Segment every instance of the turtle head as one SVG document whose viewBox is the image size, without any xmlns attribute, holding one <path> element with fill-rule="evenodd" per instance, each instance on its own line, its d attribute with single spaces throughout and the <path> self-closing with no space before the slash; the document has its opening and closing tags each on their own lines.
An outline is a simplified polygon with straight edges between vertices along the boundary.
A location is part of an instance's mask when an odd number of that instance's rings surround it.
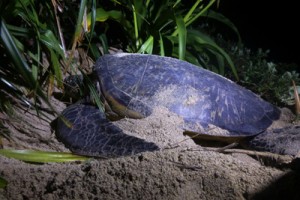
<svg viewBox="0 0 300 200">
<path fill-rule="evenodd" d="M 71 75 L 65 78 L 64 80 L 65 96 L 71 98 L 73 102 L 80 101 L 82 103 L 93 105 L 97 105 L 100 108 L 104 108 L 108 109 L 104 98 L 103 98 L 100 86 L 98 79 L 91 74 L 92 75 Z"/>
<path fill-rule="evenodd" d="M 83 75 L 70 75 L 64 79 L 64 91 L 66 96 L 71 98 L 77 101 L 78 100 L 82 98 L 85 94 L 86 89 L 85 91 L 84 80 Z"/>
</svg>

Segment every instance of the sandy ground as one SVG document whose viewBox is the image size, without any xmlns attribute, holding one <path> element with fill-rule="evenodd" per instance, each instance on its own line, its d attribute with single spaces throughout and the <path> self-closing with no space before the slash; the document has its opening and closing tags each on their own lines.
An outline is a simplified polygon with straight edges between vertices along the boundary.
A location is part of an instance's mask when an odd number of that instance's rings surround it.
<svg viewBox="0 0 300 200">
<path fill-rule="evenodd" d="M 144 119 L 136 120 L 125 119 L 115 123 L 129 134 L 133 134 L 151 141 L 158 142 L 164 150 L 153 152 L 148 152 L 129 157 L 123 157 L 111 159 L 102 159 L 94 158 L 82 163 L 66 163 L 32 164 L 0 156 L 0 176 L 8 181 L 6 188 L 0 190 L 0 199 L 112 199 L 253 199 L 300 199 L 299 187 L 300 183 L 300 172 L 286 168 L 282 169 L 263 165 L 260 161 L 245 154 L 238 153 L 228 154 L 205 150 L 181 133 L 182 119 L 170 113 L 163 108 L 159 108 L 150 116 Z M 34 111 L 22 108 L 17 110 L 14 123 L 8 123 L 9 118 L 2 115 L 0 119 L 4 122 L 11 133 L 7 139 L 3 138 L 3 144 L 5 148 L 24 149 L 36 149 L 54 151 L 69 151 L 56 138 L 48 124 L 55 118 L 50 113 L 43 112 L 43 119 L 39 120 Z M 57 102 L 56 106 L 60 112 L 65 106 Z"/>
</svg>

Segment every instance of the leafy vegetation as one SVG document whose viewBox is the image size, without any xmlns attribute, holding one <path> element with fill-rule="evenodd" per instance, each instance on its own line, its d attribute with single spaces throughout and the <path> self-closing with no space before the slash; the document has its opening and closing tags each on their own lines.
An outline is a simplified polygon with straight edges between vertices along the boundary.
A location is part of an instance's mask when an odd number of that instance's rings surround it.
<svg viewBox="0 0 300 200">
<path fill-rule="evenodd" d="M 227 64 L 230 68 L 237 79 L 236 69 L 231 59 L 225 51 L 221 48 L 207 35 L 199 29 L 198 25 L 209 18 L 220 22 L 228 26 L 236 33 L 239 39 L 239 34 L 235 26 L 226 18 L 210 9 L 217 0 L 211 0 L 206 3 L 202 0 L 198 0 L 188 7 L 182 1 L 166 0 L 158 1 L 124 0 L 119 2 L 113 1 L 106 6 L 102 5 L 96 9 L 96 14 L 93 18 L 93 12 L 89 13 L 87 20 L 87 30 L 98 30 L 92 24 L 99 21 L 105 27 L 104 30 L 107 30 L 107 36 L 110 32 L 109 27 L 113 25 L 117 26 L 113 30 L 121 33 L 121 35 L 117 35 L 116 41 L 124 41 L 120 44 L 120 48 L 128 52 L 133 52 L 153 54 L 158 54 L 164 56 L 170 56 L 189 61 L 194 64 L 208 68 L 210 65 L 214 64 L 213 70 L 224 75 L 224 69 Z M 117 25 L 113 24 L 112 21 L 117 22 Z M 213 60 L 218 62 L 210 62 Z M 209 59 L 203 59 L 204 57 Z"/>
<path fill-rule="evenodd" d="M 0 96 L 1 100 L 0 110 L 4 111 L 10 108 L 9 104 L 13 101 L 21 102 L 25 104 L 31 104 L 27 97 L 35 99 L 40 96 L 46 101 L 45 89 L 48 96 L 52 94 L 54 87 L 62 88 L 62 75 L 67 71 L 74 71 L 80 64 L 75 65 L 74 56 L 78 48 L 84 48 L 85 52 L 95 60 L 102 54 L 108 52 L 109 47 L 116 45 L 120 49 L 130 52 L 151 53 L 176 57 L 187 60 L 195 64 L 210 67 L 212 59 L 217 61 L 211 69 L 223 74 L 226 65 L 231 67 L 233 74 L 237 77 L 236 70 L 229 56 L 208 36 L 192 25 L 201 23 L 200 18 L 206 19 L 211 18 L 220 21 L 229 26 L 238 34 L 236 28 L 223 16 L 214 12 L 207 12 L 217 0 L 211 0 L 206 2 L 199 0 L 189 7 L 185 6 L 183 2 L 174 0 L 152 1 L 146 0 L 142 1 L 138 0 L 107 1 L 83 0 L 79 2 L 39 1 L 28 0 L 22 1 L 17 0 L 11 1 L 6 0 L 0 2 L 1 16 L 1 44 L 0 49 L 1 53 L 0 76 L 1 91 Z"/>
<path fill-rule="evenodd" d="M 56 78 L 58 87 L 62 85 L 62 75 L 59 60 L 64 57 L 63 51 L 53 31 L 53 23 L 49 9 L 49 5 L 44 4 L 37 7 L 44 8 L 39 12 L 43 12 L 43 17 L 40 17 L 36 6 L 33 1 L 1 1 L 0 8 L 2 10 L 0 22 L 0 39 L 1 43 L 0 48 L 1 54 L 0 56 L 2 61 L 0 65 L 0 81 L 1 89 L 0 96 L 1 100 L 0 107 L 0 111 L 6 111 L 12 101 L 19 102 L 26 104 L 31 104 L 27 97 L 33 97 L 34 99 L 38 96 L 47 102 L 47 98 L 44 92 L 40 86 L 47 82 L 50 82 Z"/>
<path fill-rule="evenodd" d="M 236 45 L 222 41 L 220 45 L 224 47 L 227 51 L 233 60 L 233 61 L 237 67 L 238 73 L 240 79 L 238 83 L 243 86 L 251 90 L 273 104 L 280 106 L 290 106 L 295 104 L 294 88 L 292 82 L 294 81 L 298 86 L 300 83 L 300 74 L 296 71 L 298 66 L 294 64 L 276 63 L 270 62 L 268 55 L 270 50 L 263 51 L 262 49 L 258 49 L 256 52 L 245 47 Z M 232 75 L 229 71 L 226 76 L 232 77 Z M 297 87 L 298 93 L 300 92 L 300 86 Z"/>
</svg>

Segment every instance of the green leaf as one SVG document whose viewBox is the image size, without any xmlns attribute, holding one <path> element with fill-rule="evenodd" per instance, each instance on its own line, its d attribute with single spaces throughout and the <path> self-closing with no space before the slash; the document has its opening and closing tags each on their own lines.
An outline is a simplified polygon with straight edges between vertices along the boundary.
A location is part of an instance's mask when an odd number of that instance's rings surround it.
<svg viewBox="0 0 300 200">
<path fill-rule="evenodd" d="M 87 3 L 87 0 L 81 0 L 80 2 L 80 6 L 79 10 L 76 24 L 74 37 L 73 46 L 76 44 L 77 44 L 77 42 L 80 37 L 82 29 L 83 19 L 83 18 L 85 11 Z"/>
<path fill-rule="evenodd" d="M 154 43 L 154 38 L 151 34 L 148 39 L 146 41 L 141 47 L 138 51 L 138 53 L 145 53 L 152 54 Z"/>
<path fill-rule="evenodd" d="M 99 49 L 97 45 L 98 44 L 92 43 L 91 43 L 89 47 L 89 49 L 92 55 L 95 60 L 101 56 L 100 50 Z"/>
<path fill-rule="evenodd" d="M 201 16 L 203 16 L 207 11 L 213 4 L 213 2 L 214 4 L 216 0 L 210 0 L 208 4 L 203 8 L 201 7 L 202 8 L 198 10 L 200 11 L 194 16 L 187 21 L 186 22 L 186 27 L 187 27 L 191 24 Z"/>
<path fill-rule="evenodd" d="M 88 159 L 87 157 L 71 154 L 73 153 L 57 152 L 38 151 L 32 150 L 18 150 L 4 149 L 0 149 L 0 155 L 2 155 L 9 158 L 12 158 L 28 162 L 38 163 L 57 162 L 65 162 L 80 161 L 84 161 Z"/>
<path fill-rule="evenodd" d="M 96 11 L 96 15 L 94 17 L 94 11 L 93 11 L 88 14 L 87 19 L 87 23 L 89 30 L 91 26 L 93 21 L 102 22 L 104 22 L 109 19 L 112 19 L 116 21 L 121 23 L 122 21 L 123 16 L 121 11 L 115 10 L 113 10 L 107 11 L 102 8 L 97 8 L 95 11 Z"/>
<path fill-rule="evenodd" d="M 53 50 L 49 49 L 51 57 L 51 62 L 52 68 L 54 71 L 55 77 L 57 81 L 57 85 L 60 87 L 62 87 L 63 83 L 62 72 L 60 66 L 59 60 L 57 56 L 54 52 Z"/>
<path fill-rule="evenodd" d="M 106 54 L 110 53 L 109 52 L 108 49 L 109 51 L 109 47 L 106 35 L 105 34 L 101 34 L 99 37 L 100 41 L 101 41 L 101 45 L 103 49 L 103 53 Z"/>
<path fill-rule="evenodd" d="M 99 22 L 105 22 L 109 17 L 109 13 L 107 12 L 102 8 L 97 8 L 96 11 L 96 21 Z"/>
<path fill-rule="evenodd" d="M 89 82 L 87 83 L 91 96 L 92 100 L 93 100 L 101 112 L 105 112 L 105 107 L 102 101 L 101 100 L 99 95 L 94 85 L 88 77 L 85 79 Z"/>
<path fill-rule="evenodd" d="M 186 43 L 186 39 L 187 31 L 182 17 L 180 16 L 176 16 L 176 20 L 178 36 L 179 52 L 178 51 L 179 57 L 179 59 L 183 60 L 185 59 Z"/>
<path fill-rule="evenodd" d="M 12 34 L 13 35 L 15 36 L 28 37 L 29 31 L 27 28 L 19 27 L 12 25 L 7 24 L 7 27 L 8 29 Z"/>
<path fill-rule="evenodd" d="M 36 65 L 32 65 L 32 74 L 35 80 L 39 79 L 38 78 L 38 67 Z"/>
<path fill-rule="evenodd" d="M 133 6 L 132 8 L 134 13 L 133 13 L 135 17 L 135 22 L 137 26 L 137 30 L 140 31 L 144 31 L 140 29 L 145 21 L 146 21 L 147 9 L 149 5 L 149 1 L 145 6 L 144 1 L 140 0 L 133 0 Z"/>
<path fill-rule="evenodd" d="M 136 49 L 139 48 L 140 44 L 139 43 L 139 26 L 140 28 L 139 23 L 140 25 L 138 18 L 137 19 L 137 14 L 134 6 L 132 6 L 133 12 L 133 19 L 134 25 L 135 41 Z"/>
<path fill-rule="evenodd" d="M 161 56 L 165 56 L 165 51 L 163 38 L 160 32 L 159 34 L 160 38 L 159 42 L 160 46 L 160 54 Z"/>
<path fill-rule="evenodd" d="M 92 36 L 93 32 L 94 34 L 94 29 L 96 21 L 97 11 L 96 4 L 96 0 L 92 0 L 91 12 L 88 14 L 87 21 L 88 30 L 90 30 Z"/>
<path fill-rule="evenodd" d="M 190 19 L 193 13 L 198 6 L 199 4 L 202 0 L 197 0 L 195 3 L 186 15 L 185 14 L 184 21 L 185 23 Z"/>
<path fill-rule="evenodd" d="M 41 42 L 45 45 L 50 49 L 52 49 L 56 51 L 61 57 L 64 57 L 64 53 L 62 47 L 61 47 L 59 42 L 51 30 L 47 30 L 45 33 L 40 36 L 40 38 Z"/>
</svg>

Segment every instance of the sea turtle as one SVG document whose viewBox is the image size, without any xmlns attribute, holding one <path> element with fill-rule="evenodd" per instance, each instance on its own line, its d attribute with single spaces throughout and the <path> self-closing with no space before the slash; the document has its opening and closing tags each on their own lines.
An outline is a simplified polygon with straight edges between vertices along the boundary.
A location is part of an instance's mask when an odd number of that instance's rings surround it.
<svg viewBox="0 0 300 200">
<path fill-rule="evenodd" d="M 139 138 L 127 135 L 110 121 L 111 116 L 134 118 L 143 118 L 150 115 L 155 107 L 162 106 L 183 118 L 184 122 L 183 131 L 196 133 L 207 139 L 211 138 L 230 142 L 245 138 L 249 141 L 248 145 L 260 150 L 264 150 L 284 154 L 295 154 L 299 152 L 300 144 L 299 137 L 300 127 L 290 127 L 292 135 L 288 136 L 281 134 L 284 129 L 266 130 L 274 121 L 279 119 L 281 112 L 278 108 L 263 100 L 259 96 L 227 79 L 219 75 L 184 61 L 172 58 L 150 55 L 121 53 L 112 55 L 105 55 L 99 58 L 94 67 L 92 80 L 103 102 L 106 106 L 106 113 L 102 112 L 91 100 L 85 100 L 67 107 L 62 113 L 62 117 L 58 118 L 56 129 L 57 136 L 70 150 L 78 154 L 109 157 L 124 155 L 130 155 L 146 151 L 154 151 L 160 149 L 157 145 Z"/>
</svg>

